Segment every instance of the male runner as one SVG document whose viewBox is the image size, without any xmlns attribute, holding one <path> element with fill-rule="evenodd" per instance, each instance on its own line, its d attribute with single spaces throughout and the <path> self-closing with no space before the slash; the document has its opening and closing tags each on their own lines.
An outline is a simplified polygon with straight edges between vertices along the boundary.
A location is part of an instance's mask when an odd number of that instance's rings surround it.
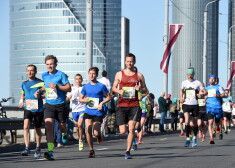
<svg viewBox="0 0 235 168">
<path fill-rule="evenodd" d="M 98 74 L 99 70 L 97 67 L 92 67 L 88 70 L 90 82 L 85 85 L 84 86 L 81 92 L 79 100 L 80 103 L 87 103 L 84 116 L 86 128 L 86 136 L 87 140 L 90 150 L 89 156 L 90 158 L 95 157 L 95 152 L 93 146 L 93 140 L 92 131 L 93 129 L 93 134 L 96 138 L 97 136 L 97 141 L 100 145 L 102 142 L 101 134 L 100 130 L 102 121 L 102 117 L 104 114 L 104 104 L 108 102 L 111 98 L 106 86 L 103 84 L 97 81 Z M 104 101 L 103 97 L 105 97 Z"/>
<path fill-rule="evenodd" d="M 182 86 L 180 90 L 180 99 L 183 104 L 182 107 L 184 113 L 185 121 L 185 122 L 186 142 L 184 146 L 187 147 L 190 145 L 190 140 L 189 135 L 191 131 L 191 127 L 192 127 L 193 135 L 194 133 L 192 147 L 196 147 L 197 145 L 197 135 L 198 129 L 197 124 L 197 120 L 199 108 L 198 105 L 197 96 L 201 96 L 198 94 L 201 89 L 203 94 L 207 93 L 206 92 L 201 82 L 197 80 L 194 79 L 194 73 L 195 75 L 194 68 L 188 68 L 187 73 L 187 75 L 188 79 L 182 82 Z"/>
<path fill-rule="evenodd" d="M 45 59 L 45 63 L 48 71 L 42 74 L 42 78 L 45 84 L 44 88 L 46 91 L 46 102 L 44 105 L 44 115 L 46 130 L 46 136 L 47 140 L 48 152 L 44 152 L 44 157 L 49 160 L 54 160 L 53 149 L 54 151 L 54 145 L 53 141 L 54 141 L 53 127 L 54 119 L 56 119 L 59 123 L 60 128 L 62 133 L 62 142 L 65 143 L 67 142 L 68 138 L 66 127 L 66 120 L 67 118 L 65 101 L 66 103 L 66 92 L 70 92 L 71 90 L 71 86 L 68 80 L 68 78 L 66 74 L 56 69 L 58 61 L 56 57 L 52 55 L 48 55 Z"/>
<path fill-rule="evenodd" d="M 126 69 L 123 70 L 116 73 L 114 83 L 112 88 L 113 92 L 118 93 L 119 95 L 118 103 L 117 107 L 118 107 L 116 114 L 116 119 L 118 127 L 119 125 L 119 130 L 121 134 L 123 134 L 127 133 L 127 129 L 126 125 L 128 124 L 129 128 L 129 133 L 127 139 L 127 146 L 126 150 L 125 159 L 131 159 L 132 157 L 130 153 L 131 148 L 135 133 L 135 127 L 137 120 L 138 122 L 140 121 L 141 113 L 139 105 L 138 94 L 136 93 L 140 90 L 142 94 L 148 93 L 148 90 L 146 86 L 144 76 L 140 73 L 135 71 L 134 64 L 136 63 L 136 59 L 134 54 L 129 53 L 125 58 L 125 61 Z"/>
<path fill-rule="evenodd" d="M 36 79 L 37 68 L 35 65 L 29 64 L 26 69 L 27 71 L 28 80 L 23 82 L 22 85 L 22 90 L 20 98 L 19 107 L 19 108 L 23 108 L 24 107 L 24 135 L 25 149 L 21 154 L 22 156 L 26 156 L 30 153 L 29 144 L 29 130 L 30 124 L 34 119 L 34 125 L 36 133 L 36 149 L 34 154 L 34 158 L 39 158 L 41 155 L 41 151 L 40 147 L 41 139 L 42 135 L 41 128 L 43 121 L 43 107 L 42 94 L 37 91 L 39 88 L 40 90 L 43 85 L 42 83 L 43 81 L 37 78 Z M 24 100 L 26 105 L 25 108 L 24 106 Z"/>
<path fill-rule="evenodd" d="M 74 78 L 74 86 L 72 86 L 72 91 L 67 94 L 67 99 L 68 101 L 71 100 L 72 108 L 72 113 L 73 119 L 75 123 L 77 126 L 77 130 L 79 141 L 79 151 L 82 151 L 84 148 L 84 144 L 82 139 L 83 135 L 83 129 L 82 125 L 83 123 L 84 113 L 86 105 L 85 103 L 81 103 L 78 101 L 83 87 L 82 85 L 83 79 L 81 75 L 82 74 L 76 74 Z"/>
<path fill-rule="evenodd" d="M 208 94 L 206 102 L 206 108 L 208 120 L 208 129 L 210 136 L 210 144 L 215 144 L 213 136 L 213 122 L 215 121 L 216 124 L 219 129 L 220 120 L 222 117 L 223 112 L 222 111 L 222 107 L 221 98 L 225 97 L 224 90 L 220 85 L 214 83 L 216 78 L 215 75 L 210 75 L 209 81 L 210 85 L 206 87 Z"/>
</svg>

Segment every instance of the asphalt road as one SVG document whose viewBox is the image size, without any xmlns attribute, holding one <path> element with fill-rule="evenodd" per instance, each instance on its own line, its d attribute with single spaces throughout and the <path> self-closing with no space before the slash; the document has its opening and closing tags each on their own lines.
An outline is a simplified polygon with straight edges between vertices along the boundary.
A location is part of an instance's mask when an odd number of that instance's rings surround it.
<svg viewBox="0 0 235 168">
<path fill-rule="evenodd" d="M 79 152 L 76 144 L 70 144 L 62 148 L 56 148 L 54 152 L 55 156 L 55 161 L 48 161 L 43 158 L 36 160 L 33 157 L 33 153 L 29 156 L 20 156 L 18 149 L 22 149 L 23 145 L 14 147 L 14 151 L 9 145 L 9 150 L 4 150 L 4 152 L 0 152 L 0 168 L 61 168 L 103 168 L 152 168 L 156 167 L 163 168 L 213 168 L 228 168 L 235 167 L 235 157 L 234 153 L 235 149 L 235 130 L 233 129 L 228 135 L 224 135 L 224 139 L 222 141 L 215 137 L 215 145 L 210 145 L 207 136 L 206 142 L 201 142 L 198 138 L 198 147 L 194 148 L 190 147 L 187 148 L 183 147 L 185 140 L 185 138 L 177 136 L 179 134 L 173 134 L 157 136 L 149 136 L 144 138 L 144 144 L 138 145 L 138 150 L 131 152 L 133 159 L 127 160 L 124 159 L 126 140 L 124 139 L 120 139 L 105 141 L 100 146 L 95 142 L 96 158 L 88 158 L 89 149 L 86 144 L 85 151 Z M 47 151 L 43 148 L 43 152 Z"/>
</svg>

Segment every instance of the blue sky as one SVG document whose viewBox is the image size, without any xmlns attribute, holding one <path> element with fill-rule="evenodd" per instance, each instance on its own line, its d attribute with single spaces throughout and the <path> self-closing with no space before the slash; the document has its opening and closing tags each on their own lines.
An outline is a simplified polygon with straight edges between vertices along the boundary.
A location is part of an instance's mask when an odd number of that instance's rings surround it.
<svg viewBox="0 0 235 168">
<path fill-rule="evenodd" d="M 164 0 L 150 0 L 146 1 L 134 0 L 122 0 L 122 15 L 130 19 L 130 51 L 136 55 L 137 59 L 137 66 L 139 71 L 144 74 L 148 88 L 153 93 L 158 97 L 163 89 L 162 85 L 163 73 L 159 68 L 160 62 L 162 58 L 163 52 L 163 45 L 164 23 Z M 9 87 L 9 41 L 9 4 L 8 0 L 0 0 L 0 18 L 1 22 L 0 29 L 0 77 L 1 75 L 0 99 L 6 97 L 10 96 Z M 227 43 L 227 36 L 228 28 L 227 30 L 228 18 L 228 0 L 220 0 L 219 31 L 219 40 L 222 42 L 219 42 L 219 70 L 220 84 L 225 87 L 227 80 Z M 169 92 L 171 92 L 171 69 L 169 72 Z M 170 10 L 171 12 L 171 5 Z"/>
</svg>

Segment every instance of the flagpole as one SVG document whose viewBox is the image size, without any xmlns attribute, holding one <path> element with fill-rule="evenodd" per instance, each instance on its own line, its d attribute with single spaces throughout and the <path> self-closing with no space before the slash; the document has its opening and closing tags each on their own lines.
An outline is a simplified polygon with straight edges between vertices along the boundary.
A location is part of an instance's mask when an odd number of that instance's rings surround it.
<svg viewBox="0 0 235 168">
<path fill-rule="evenodd" d="M 169 30 L 169 0 L 165 0 L 165 17 L 164 21 L 165 19 L 164 24 L 164 52 L 166 49 L 168 44 Z M 169 74 L 165 73 L 163 75 L 163 90 L 167 96 L 168 93 L 168 75 Z"/>
</svg>

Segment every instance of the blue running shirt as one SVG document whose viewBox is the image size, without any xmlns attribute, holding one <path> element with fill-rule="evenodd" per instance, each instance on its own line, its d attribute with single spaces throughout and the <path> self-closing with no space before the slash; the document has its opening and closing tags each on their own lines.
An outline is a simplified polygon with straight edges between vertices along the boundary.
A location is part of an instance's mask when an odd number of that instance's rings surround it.
<svg viewBox="0 0 235 168">
<path fill-rule="evenodd" d="M 98 82 L 94 85 L 90 85 L 92 84 L 88 83 L 85 85 L 84 85 L 82 90 L 81 93 L 83 95 L 86 97 L 88 97 L 94 99 L 96 98 L 98 100 L 98 104 L 103 101 L 103 95 L 107 94 L 108 93 L 109 93 L 106 86 L 103 84 L 99 82 Z M 90 107 L 88 102 L 87 105 L 85 109 L 85 113 L 86 113 L 93 116 L 102 116 L 104 113 L 104 106 L 100 112 L 97 108 L 92 108 L 91 105 Z"/>
<path fill-rule="evenodd" d="M 221 99 L 222 98 L 216 97 L 212 97 L 211 93 L 212 94 L 220 95 L 224 93 L 224 89 L 219 85 L 214 85 L 216 86 L 207 86 L 206 89 L 208 93 L 208 96 L 206 100 L 206 107 L 215 108 L 222 108 Z"/>
<path fill-rule="evenodd" d="M 50 74 L 47 72 L 43 73 L 42 76 L 43 81 L 44 79 L 46 94 L 46 103 L 50 104 L 51 105 L 55 105 L 64 103 L 66 100 L 66 92 L 63 91 L 59 89 L 53 89 L 49 88 L 49 83 L 51 83 L 64 86 L 65 85 L 68 83 L 69 83 L 68 78 L 65 73 L 61 72 L 62 71 L 57 70 L 55 74 Z"/>
<path fill-rule="evenodd" d="M 43 112 L 43 102 L 41 98 L 39 99 L 38 99 L 34 96 L 35 92 L 39 89 L 41 89 L 41 87 L 39 84 L 37 87 L 37 84 L 42 83 L 44 82 L 40 79 L 36 78 L 35 80 L 31 81 L 28 80 L 23 82 L 22 85 L 22 94 L 26 95 L 25 96 L 26 107 L 25 105 L 24 109 L 26 109 L 32 112 Z M 37 103 L 38 103 L 38 109 L 36 109 L 30 108 L 30 103 L 32 108 L 33 107 L 32 104 L 33 101 Z"/>
</svg>

